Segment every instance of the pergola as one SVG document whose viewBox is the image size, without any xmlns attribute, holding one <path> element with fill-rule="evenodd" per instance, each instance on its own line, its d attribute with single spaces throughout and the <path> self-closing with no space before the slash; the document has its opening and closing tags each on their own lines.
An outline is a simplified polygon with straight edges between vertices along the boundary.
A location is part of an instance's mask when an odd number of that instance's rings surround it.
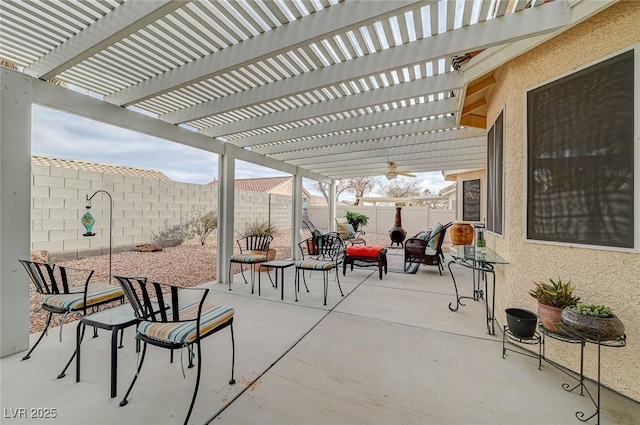
<svg viewBox="0 0 640 425">
<path fill-rule="evenodd" d="M 593 2 L 574 0 L 427 0 L 361 1 L 357 0 L 153 1 L 114 0 L 46 1 L 1 0 L 0 5 L 0 60 L 14 68 L 2 68 L 1 160 L 2 170 L 2 356 L 21 350 L 28 344 L 28 310 L 19 303 L 28 298 L 28 289 L 10 286 L 19 272 L 17 259 L 29 255 L 29 191 L 31 104 L 39 104 L 219 154 L 219 198 L 218 275 L 225 277 L 233 244 L 234 162 L 240 159 L 294 175 L 293 228 L 300 228 L 302 177 L 331 183 L 335 195 L 335 179 L 384 174 L 387 160 L 395 161 L 399 169 L 414 172 L 483 168 L 486 161 L 486 94 L 496 82 L 490 74 L 494 69 L 616 2 L 612 0 Z"/>
</svg>

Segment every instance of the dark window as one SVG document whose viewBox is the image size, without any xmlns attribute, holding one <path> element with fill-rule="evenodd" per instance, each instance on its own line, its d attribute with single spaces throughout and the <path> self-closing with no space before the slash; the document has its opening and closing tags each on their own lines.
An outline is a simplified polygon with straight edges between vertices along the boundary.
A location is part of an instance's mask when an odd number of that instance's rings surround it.
<svg viewBox="0 0 640 425">
<path fill-rule="evenodd" d="M 634 247 L 634 51 L 629 51 L 531 91 L 527 94 L 527 211 L 527 235 L 529 239 L 628 248 Z"/>
<path fill-rule="evenodd" d="M 480 180 L 473 180 L 463 181 L 463 221 L 480 221 L 480 207 L 481 193 Z"/>
<path fill-rule="evenodd" d="M 487 169 L 487 221 L 486 226 L 487 230 L 500 235 L 503 235 L 503 157 L 504 133 L 503 126 L 504 114 L 502 111 L 490 129 L 488 135 L 487 154 L 488 152 Z"/>
</svg>

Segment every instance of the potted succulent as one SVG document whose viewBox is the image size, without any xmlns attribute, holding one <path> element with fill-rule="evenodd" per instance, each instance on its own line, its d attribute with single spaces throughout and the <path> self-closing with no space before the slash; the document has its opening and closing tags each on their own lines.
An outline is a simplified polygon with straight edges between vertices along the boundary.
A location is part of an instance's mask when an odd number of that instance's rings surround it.
<svg viewBox="0 0 640 425">
<path fill-rule="evenodd" d="M 623 335 L 625 331 L 624 325 L 612 311 L 610 307 L 599 305 L 578 303 L 574 306 L 565 308 L 562 313 L 562 323 L 574 331 L 604 340 L 615 339 Z"/>
<path fill-rule="evenodd" d="M 356 212 L 350 211 L 346 211 L 345 216 L 347 220 L 353 227 L 355 231 L 358 231 L 360 226 L 365 227 L 368 223 L 369 217 L 363 214 Z"/>
<path fill-rule="evenodd" d="M 548 283 L 542 282 L 533 282 L 537 287 L 530 291 L 530 295 L 538 300 L 538 315 L 543 327 L 552 332 L 563 333 L 559 326 L 562 322 L 562 310 L 567 307 L 575 306 L 578 302 L 580 298 L 573 295 L 575 288 L 570 281 L 565 283 L 560 278 L 556 281 L 550 278 Z"/>
</svg>

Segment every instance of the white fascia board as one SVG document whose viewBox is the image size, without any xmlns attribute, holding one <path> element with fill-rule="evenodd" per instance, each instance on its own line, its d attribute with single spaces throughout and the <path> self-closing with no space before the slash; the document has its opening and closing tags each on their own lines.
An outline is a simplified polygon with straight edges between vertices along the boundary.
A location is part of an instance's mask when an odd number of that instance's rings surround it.
<svg viewBox="0 0 640 425">
<path fill-rule="evenodd" d="M 403 0 L 401 1 L 378 1 L 374 2 L 354 1 L 342 2 L 290 23 L 201 58 L 195 61 L 152 78 L 139 84 L 122 90 L 106 97 L 106 101 L 120 105 L 128 105 L 141 102 L 150 98 L 164 94 L 206 79 L 221 75 L 234 69 L 272 57 L 327 38 L 336 33 L 343 33 L 389 16 L 400 14 L 407 10 L 423 6 L 438 0 L 430 0 L 422 3 L 416 0 Z M 189 121 L 181 118 L 173 118 L 166 121 L 176 123 Z"/>
<path fill-rule="evenodd" d="M 217 137 L 262 128 L 275 126 L 304 120 L 383 104 L 432 94 L 457 90 L 463 86 L 462 79 L 458 73 L 451 72 L 423 79 L 408 82 L 335 99 L 264 115 L 204 129 L 200 133 L 213 137 Z M 248 140 L 240 139 L 236 144 L 240 146 L 249 146 L 254 145 L 255 137 Z"/>
<path fill-rule="evenodd" d="M 456 127 L 456 119 L 452 116 L 447 117 L 383 127 L 322 137 L 253 149 L 256 152 L 264 154 L 273 154 L 289 152 L 293 150 L 308 149 L 338 145 L 362 141 L 366 141 L 410 135 L 411 134 L 424 133 L 445 128 L 452 128 Z"/>
<path fill-rule="evenodd" d="M 301 159 L 311 156 L 315 158 L 323 156 L 342 155 L 350 153 L 365 153 L 372 150 L 392 148 L 401 148 L 406 146 L 431 143 L 461 139 L 478 137 L 485 134 L 484 130 L 472 128 L 465 128 L 461 129 L 457 129 L 403 137 L 377 140 L 361 143 L 346 145 L 332 146 L 303 151 L 298 151 L 274 155 L 274 157 L 287 162 L 296 159 Z"/>
<path fill-rule="evenodd" d="M 163 0 L 161 1 L 127 1 L 120 5 L 111 12 L 99 19 L 70 39 L 46 54 L 24 69 L 25 73 L 34 77 L 47 80 L 60 74 L 79 63 L 155 21 L 181 7 L 185 4 L 180 1 Z"/>
<path fill-rule="evenodd" d="M 350 163 L 361 160 L 362 158 L 375 157 L 391 157 L 397 153 L 405 153 L 412 149 L 416 149 L 416 152 L 429 152 L 448 151 L 466 147 L 486 146 L 486 136 L 461 139 L 440 141 L 410 146 L 393 146 L 376 150 L 366 149 L 360 151 L 323 156 L 318 155 L 287 161 L 292 164 L 304 167 L 316 164 L 345 161 L 345 166 Z"/>
<path fill-rule="evenodd" d="M 471 147 L 456 148 L 445 151 L 429 152 L 421 152 L 408 155 L 393 155 L 393 161 L 402 161 L 402 164 L 398 166 L 399 168 L 406 167 L 406 164 L 413 164 L 418 163 L 427 159 L 437 159 L 461 157 L 466 158 L 481 156 L 486 159 L 486 150 L 479 147 Z M 382 155 L 372 157 L 367 157 L 359 159 L 356 164 L 354 161 L 340 161 L 340 160 L 319 164 L 314 167 L 315 171 L 323 174 L 334 172 L 346 167 L 352 167 L 361 168 L 375 166 L 379 165 L 382 157 L 384 164 L 389 157 Z"/>
<path fill-rule="evenodd" d="M 478 167 L 482 163 L 476 160 L 462 161 L 458 161 L 454 160 L 449 162 L 426 162 L 423 166 L 418 169 L 411 170 L 411 172 L 418 173 L 436 171 L 440 171 L 449 167 Z M 373 176 L 386 174 L 386 171 L 378 172 L 377 173 L 372 171 L 367 172 L 365 171 L 357 173 L 345 168 L 342 172 L 332 174 L 332 177 L 337 179 L 348 178 L 358 176 Z"/>
<path fill-rule="evenodd" d="M 570 10 L 570 22 L 566 25 L 557 31 L 510 43 L 506 45 L 494 47 L 486 50 L 475 57 L 471 61 L 464 65 L 461 71 L 463 76 L 465 85 L 496 69 L 511 60 L 527 52 L 591 17 L 601 12 L 619 1 L 620 0 L 605 0 L 589 1 L 583 0 L 572 4 Z M 465 97 L 461 95 L 461 100 Z"/>
<path fill-rule="evenodd" d="M 222 154 L 226 143 L 177 126 L 160 121 L 152 117 L 107 103 L 101 100 L 39 80 L 33 79 L 33 102 L 48 107 L 91 119 L 97 121 L 178 143 L 213 153 Z"/>
<path fill-rule="evenodd" d="M 267 135 L 271 141 L 281 141 L 290 140 L 298 138 L 309 137 L 375 126 L 407 120 L 407 121 L 431 116 L 444 115 L 457 112 L 457 101 L 453 98 L 446 99 L 399 108 L 391 109 L 344 119 L 329 121 L 287 130 L 283 130 L 269 133 Z M 235 138 L 231 143 L 236 144 Z M 248 138 L 241 138 L 241 142 Z"/>
<path fill-rule="evenodd" d="M 181 110 L 182 116 L 175 122 L 186 122 L 234 110 L 240 105 L 246 107 L 297 94 L 307 92 L 360 78 L 367 75 L 372 75 L 440 58 L 486 48 L 554 31 L 569 23 L 569 10 L 565 0 L 557 0 L 545 5 L 458 29 L 343 62 L 289 78 L 195 105 Z"/>
</svg>

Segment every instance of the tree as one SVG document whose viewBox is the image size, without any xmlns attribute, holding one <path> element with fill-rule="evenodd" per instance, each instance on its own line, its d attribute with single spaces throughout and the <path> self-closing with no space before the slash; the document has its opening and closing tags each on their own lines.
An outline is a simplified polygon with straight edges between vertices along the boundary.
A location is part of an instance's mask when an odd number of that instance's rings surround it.
<svg viewBox="0 0 640 425">
<path fill-rule="evenodd" d="M 375 178 L 371 176 L 367 176 L 365 177 L 358 177 L 346 179 L 341 181 L 345 181 L 345 191 L 349 193 L 354 193 L 356 199 L 355 200 L 354 205 L 360 205 L 360 198 L 372 191 L 375 185 Z"/>
<path fill-rule="evenodd" d="M 329 203 L 329 194 L 328 196 L 329 188 L 329 184 L 317 181 L 317 187 L 323 196 L 328 205 Z M 340 195 L 348 189 L 347 184 L 346 186 L 347 180 L 338 180 L 336 187 L 336 202 Z"/>
<path fill-rule="evenodd" d="M 420 184 L 418 180 L 411 178 L 397 178 L 386 183 L 387 184 L 382 183 L 381 191 L 384 196 L 391 197 L 402 197 L 421 196 L 421 191 Z"/>
</svg>

